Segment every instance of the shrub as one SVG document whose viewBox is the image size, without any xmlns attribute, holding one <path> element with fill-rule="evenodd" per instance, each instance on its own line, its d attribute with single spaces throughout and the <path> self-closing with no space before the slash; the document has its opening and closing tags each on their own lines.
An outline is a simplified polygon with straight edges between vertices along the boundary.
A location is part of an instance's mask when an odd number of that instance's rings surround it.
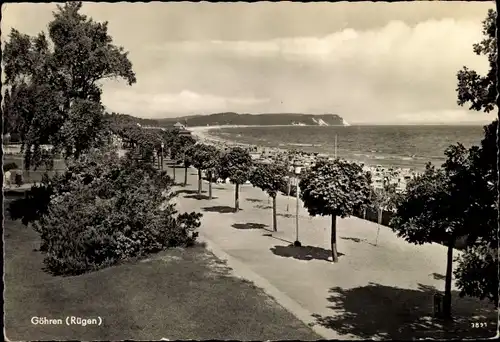
<svg viewBox="0 0 500 342">
<path fill-rule="evenodd" d="M 14 162 L 10 162 L 12 163 L 7 163 L 3 165 L 3 171 L 6 172 L 14 169 L 18 169 L 18 165 Z"/>
<path fill-rule="evenodd" d="M 173 204 L 168 201 L 173 196 L 168 194 L 170 179 L 156 171 L 151 164 L 143 164 L 132 158 L 119 159 L 115 154 L 95 152 L 91 155 L 84 156 L 70 166 L 65 174 L 54 178 L 35 190 L 43 194 L 38 206 L 39 210 L 32 215 L 31 220 L 35 229 L 41 236 L 41 250 L 45 252 L 44 263 L 53 274 L 79 274 L 109 266 L 130 258 L 141 257 L 173 246 L 190 246 L 195 242 L 197 235 L 194 230 L 200 226 L 201 214 L 193 213 L 178 214 Z M 48 205 L 43 201 L 50 197 Z"/>
</svg>

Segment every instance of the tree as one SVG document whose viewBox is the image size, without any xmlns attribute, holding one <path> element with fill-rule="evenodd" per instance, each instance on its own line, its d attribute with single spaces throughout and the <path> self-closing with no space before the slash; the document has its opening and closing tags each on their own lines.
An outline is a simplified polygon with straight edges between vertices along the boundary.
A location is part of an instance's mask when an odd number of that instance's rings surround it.
<svg viewBox="0 0 500 342">
<path fill-rule="evenodd" d="M 101 103 L 101 90 L 99 82 L 108 78 L 124 78 L 130 86 L 137 81 L 126 52 L 122 48 L 112 44 L 112 37 L 108 35 L 108 24 L 95 22 L 80 13 L 82 2 L 69 2 L 63 6 L 59 6 L 48 26 L 49 41 L 43 31 L 34 38 L 13 29 L 3 51 L 3 61 L 5 73 L 5 83 L 7 87 L 4 108 L 10 127 L 20 133 L 27 169 L 33 164 L 36 168 L 39 162 L 39 145 L 46 143 L 53 145 L 53 157 L 62 152 L 66 158 L 77 156 L 98 143 L 99 132 L 103 127 L 103 107 Z"/>
<path fill-rule="evenodd" d="M 377 211 L 378 221 L 377 219 L 378 225 L 377 234 L 376 238 L 375 245 L 377 245 L 381 224 L 382 226 L 383 211 L 393 211 L 396 206 L 395 200 L 397 196 L 396 188 L 396 184 L 391 184 L 385 180 L 384 180 L 382 189 L 378 189 L 372 188 L 371 201 L 373 205 Z"/>
<path fill-rule="evenodd" d="M 493 240 L 492 225 L 494 221 L 494 200 L 489 186 L 484 176 L 484 170 L 478 167 L 481 154 L 478 147 L 473 147 L 467 151 L 461 143 L 449 147 L 445 152 L 447 159 L 441 168 L 436 168 L 430 164 L 427 165 L 425 172 L 409 182 L 406 191 L 400 199 L 394 216 L 391 221 L 391 226 L 396 233 L 410 243 L 419 244 L 437 242 L 444 243 L 448 247 L 444 305 L 444 317 L 451 318 L 451 290 L 453 249 L 458 238 L 465 235 L 469 235 L 468 244 L 476 244 L 480 237 L 486 237 Z"/>
<path fill-rule="evenodd" d="M 190 136 L 181 135 L 177 135 L 171 147 L 171 157 L 177 164 L 181 163 L 185 170 L 184 177 L 184 186 L 188 185 L 187 184 L 187 173 L 188 169 L 191 165 L 190 148 L 197 142 L 194 138 Z M 174 173 L 175 171 L 175 164 L 174 166 Z"/>
<path fill-rule="evenodd" d="M 253 163 L 252 159 L 248 151 L 240 147 L 234 147 L 221 156 L 220 163 L 217 172 L 222 179 L 230 178 L 231 183 L 235 184 L 235 211 L 239 211 L 239 186 L 247 181 L 250 177 L 252 169 Z"/>
<path fill-rule="evenodd" d="M 273 200 L 273 230 L 277 231 L 276 197 L 280 190 L 287 186 L 287 176 L 288 170 L 284 167 L 278 164 L 270 164 L 258 163 L 252 172 L 250 177 L 250 181 L 254 187 L 257 187 L 266 192 Z"/>
<path fill-rule="evenodd" d="M 339 217 L 343 218 L 348 217 L 369 203 L 371 176 L 367 173 L 365 173 L 360 165 L 339 159 L 332 161 L 319 161 L 304 175 L 299 184 L 301 191 L 300 197 L 311 216 L 321 215 L 322 216 L 331 216 L 331 239 L 332 259 L 333 263 L 338 261 L 338 256 L 336 242 L 336 218 Z"/>
<path fill-rule="evenodd" d="M 487 57 L 489 64 L 489 70 L 485 76 L 481 76 L 476 72 L 465 67 L 457 73 L 458 82 L 457 90 L 458 100 L 458 104 L 462 106 L 469 103 L 469 109 L 488 113 L 496 108 L 497 112 L 497 121 L 500 121 L 500 70 L 498 54 L 500 41 L 496 38 L 500 36 L 500 16 L 497 15 L 499 11 L 499 6 L 497 1 L 497 11 L 490 9 L 487 14 L 486 18 L 483 22 L 483 28 L 482 32 L 484 37 L 482 41 L 473 45 L 474 52 L 478 55 L 483 55 Z M 496 152 L 496 157 L 490 160 L 496 160 L 495 168 L 491 168 L 494 172 L 496 180 L 495 183 L 496 189 L 497 227 L 500 231 L 500 125 L 496 124 L 495 131 L 495 145 L 490 145 Z M 466 271 L 460 274 L 468 274 Z"/>
<path fill-rule="evenodd" d="M 192 164 L 198 171 L 198 195 L 201 195 L 202 189 L 202 171 L 207 171 L 207 176 L 209 183 L 209 199 L 213 198 L 212 197 L 212 191 L 211 187 L 212 179 L 212 170 L 217 166 L 218 158 L 218 150 L 214 146 L 205 144 L 197 144 L 193 145 L 191 154 Z"/>
<path fill-rule="evenodd" d="M 467 248 L 457 259 L 457 266 L 455 272 L 456 284 L 460 291 L 461 296 L 470 296 L 489 299 L 494 305 L 498 304 L 499 275 L 498 270 L 498 239 L 497 232 L 498 218 L 495 213 L 495 193 L 497 178 L 495 157 L 496 151 L 496 133 L 498 122 L 496 120 L 484 128 L 484 136 L 479 149 L 474 147 L 469 150 L 477 179 L 481 179 L 483 186 L 471 198 L 472 203 L 478 202 L 477 207 L 484 209 L 476 215 L 476 223 L 469 235 Z"/>
<path fill-rule="evenodd" d="M 499 275 L 498 268 L 498 243 L 494 240 L 495 244 L 490 241 L 483 241 L 467 248 L 467 249 L 457 260 L 457 266 L 454 273 L 457 287 L 461 289 L 460 296 L 465 296 L 465 295 L 482 299 L 488 299 L 493 305 L 497 306 L 499 299 L 498 293 L 499 283 L 498 279 Z"/>
<path fill-rule="evenodd" d="M 488 72 L 485 76 L 481 76 L 475 71 L 464 66 L 457 74 L 458 84 L 457 89 L 458 104 L 462 106 L 469 104 L 469 109 L 479 111 L 483 111 L 487 113 L 495 109 L 497 94 L 497 86 L 496 73 L 497 69 L 496 64 L 497 49 L 496 34 L 496 11 L 489 9 L 486 18 L 483 22 L 483 28 L 482 32 L 484 37 L 482 41 L 473 45 L 473 51 L 478 55 L 483 55 L 487 57 L 490 68 Z"/>
</svg>

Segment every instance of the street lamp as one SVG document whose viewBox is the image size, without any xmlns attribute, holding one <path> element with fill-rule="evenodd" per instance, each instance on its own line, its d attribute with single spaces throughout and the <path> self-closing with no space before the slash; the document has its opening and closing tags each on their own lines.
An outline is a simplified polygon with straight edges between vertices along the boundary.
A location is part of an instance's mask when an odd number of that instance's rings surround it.
<svg viewBox="0 0 500 342">
<path fill-rule="evenodd" d="M 289 208 L 290 196 L 292 181 L 292 177 L 288 176 L 287 177 L 287 207 L 286 211 L 289 212 Z M 288 169 L 288 171 L 289 175 L 293 173 L 294 171 L 294 167 L 292 166 L 291 165 Z"/>
<path fill-rule="evenodd" d="M 164 144 L 162 141 L 161 146 L 161 156 L 160 154 L 161 162 L 161 171 L 163 171 L 163 154 Z"/>
<path fill-rule="evenodd" d="M 297 163 L 295 164 L 294 165 L 294 170 L 296 185 L 296 239 L 294 243 L 295 248 L 296 247 L 300 247 L 301 245 L 300 241 L 299 240 L 299 191 L 300 193 L 299 184 L 299 176 L 301 172 L 301 166 Z"/>
</svg>

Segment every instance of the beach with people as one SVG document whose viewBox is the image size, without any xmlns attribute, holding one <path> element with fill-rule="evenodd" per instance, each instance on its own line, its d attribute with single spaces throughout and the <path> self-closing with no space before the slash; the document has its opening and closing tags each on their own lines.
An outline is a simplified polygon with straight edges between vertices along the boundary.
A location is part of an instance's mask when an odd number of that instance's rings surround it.
<svg viewBox="0 0 500 342">
<path fill-rule="evenodd" d="M 293 162 L 299 164 L 306 169 L 315 164 L 317 160 L 334 160 L 335 154 L 330 154 L 306 151 L 296 144 L 292 146 L 272 147 L 239 142 L 214 134 L 215 131 L 223 129 L 242 129 L 259 126 L 235 126 L 223 125 L 225 126 L 212 126 L 186 127 L 193 135 L 196 139 L 202 143 L 210 144 L 222 149 L 229 148 L 235 146 L 241 146 L 250 150 L 252 156 L 256 162 L 273 162 L 289 153 L 293 153 Z M 351 160 L 360 163 L 364 170 L 371 173 L 375 188 L 381 188 L 385 181 L 391 184 L 395 184 L 397 190 L 401 192 L 406 188 L 406 184 L 409 180 L 418 175 L 420 170 L 408 167 L 400 167 L 389 165 L 366 164 L 358 160 Z M 283 130 L 291 126 L 281 126 Z M 260 126 L 264 128 L 269 126 Z"/>
</svg>

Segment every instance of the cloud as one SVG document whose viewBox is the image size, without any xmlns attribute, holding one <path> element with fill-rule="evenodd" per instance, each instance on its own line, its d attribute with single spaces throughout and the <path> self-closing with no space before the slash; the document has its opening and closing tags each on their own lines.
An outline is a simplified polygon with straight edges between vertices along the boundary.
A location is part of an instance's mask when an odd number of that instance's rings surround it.
<svg viewBox="0 0 500 342">
<path fill-rule="evenodd" d="M 222 97 L 209 94 L 201 94 L 187 90 L 182 91 L 174 94 L 170 93 L 137 93 L 130 90 L 123 90 L 121 91 L 108 92 L 104 94 L 103 102 L 107 105 L 109 110 L 141 116 L 156 118 L 165 116 L 168 114 L 178 114 L 176 115 L 188 114 L 212 113 L 212 112 L 229 110 L 234 105 L 239 105 L 250 106 L 267 102 L 267 99 L 232 97 Z"/>
<path fill-rule="evenodd" d="M 443 118 L 453 121 L 454 117 L 449 113 L 464 113 L 456 103 L 456 73 L 464 64 L 482 73 L 488 69 L 487 58 L 473 54 L 472 44 L 481 40 L 481 21 L 448 19 L 430 20 L 411 26 L 401 21 L 392 21 L 380 28 L 369 30 L 356 30 L 348 28 L 322 37 L 302 37 L 275 39 L 260 41 L 229 41 L 215 40 L 172 42 L 159 46 L 151 47 L 151 51 L 189 56 L 198 56 L 197 65 L 191 65 L 195 69 L 203 67 L 202 75 L 215 79 L 225 72 L 233 73 L 233 83 L 240 82 L 246 84 L 246 90 L 266 93 L 271 100 L 267 110 L 276 112 L 283 108 L 278 105 L 283 101 L 290 105 L 286 110 L 330 112 L 338 110 L 349 120 L 362 122 L 380 115 L 380 120 L 403 118 L 397 113 L 448 112 Z M 229 93 L 232 89 L 222 86 L 219 91 Z M 217 60 L 225 60 L 225 68 L 217 64 Z"/>
<path fill-rule="evenodd" d="M 495 113 L 490 113 L 486 114 L 477 112 L 471 113 L 466 110 L 444 110 L 440 111 L 425 111 L 406 113 L 401 113 L 396 115 L 393 122 L 400 123 L 409 123 L 413 124 L 430 123 L 438 124 L 443 123 L 443 124 L 450 123 L 489 123 L 495 119 Z"/>
<path fill-rule="evenodd" d="M 488 116 L 481 113 L 470 112 L 456 104 L 456 72 L 465 65 L 483 74 L 488 68 L 486 57 L 473 54 L 472 45 L 482 39 L 482 21 L 486 15 L 487 3 L 432 3 L 393 4 L 373 3 L 360 5 L 347 3 L 329 4 L 254 4 L 243 10 L 236 4 L 106 4 L 86 4 L 83 11 L 99 21 L 110 20 L 109 29 L 116 43 L 127 49 L 139 82 L 130 87 L 118 82 L 104 82 L 103 102 L 109 109 L 146 117 L 216 112 L 220 111 L 337 113 L 350 122 L 409 122 L 417 119 L 448 122 L 469 121 Z M 23 32 L 34 34 L 45 28 L 54 5 L 11 4 L 3 13 L 2 32 L 13 26 Z M 131 18 L 142 24 L 129 26 Z"/>
</svg>

